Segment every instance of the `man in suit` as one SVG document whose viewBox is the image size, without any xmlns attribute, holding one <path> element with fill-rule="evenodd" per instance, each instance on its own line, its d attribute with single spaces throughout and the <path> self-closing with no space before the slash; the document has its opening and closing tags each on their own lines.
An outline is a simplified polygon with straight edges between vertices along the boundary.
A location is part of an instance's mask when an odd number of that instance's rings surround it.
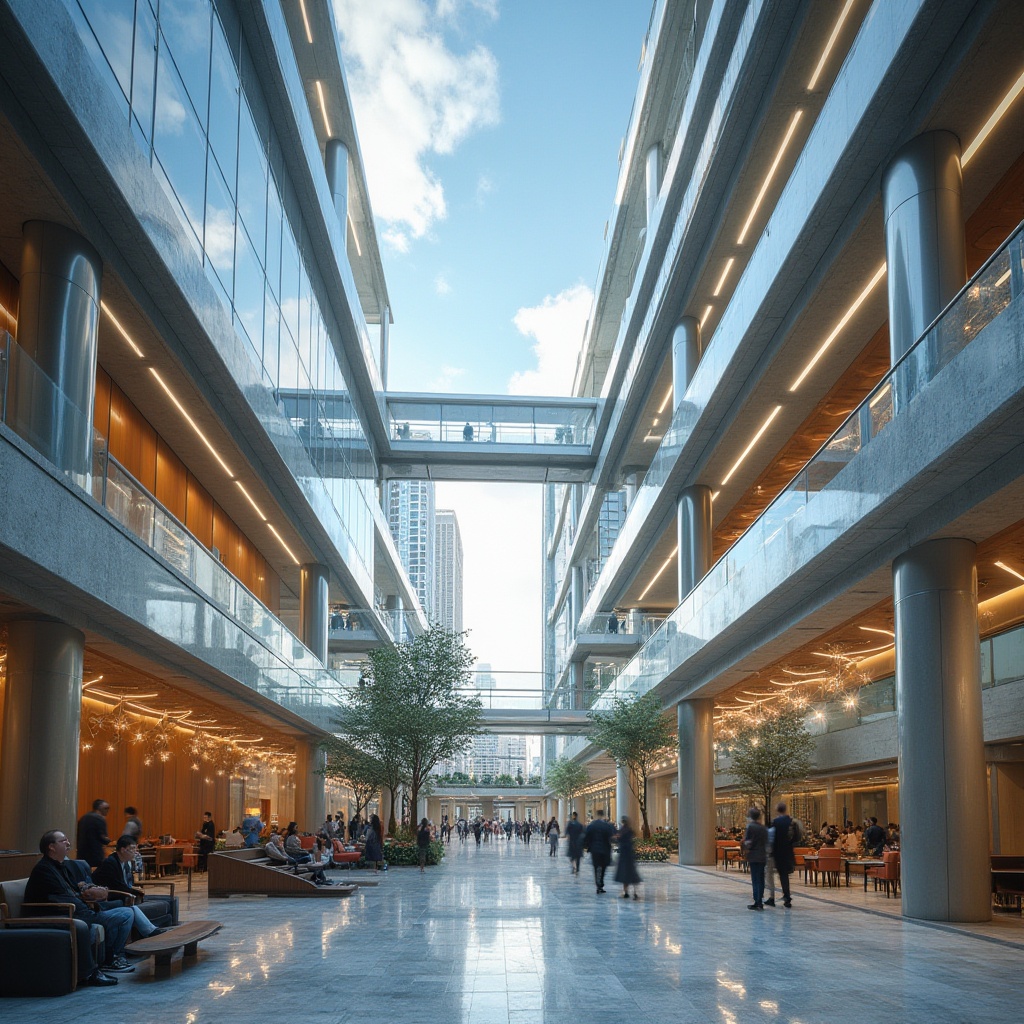
<svg viewBox="0 0 1024 1024">
<path fill-rule="evenodd" d="M 65 864 L 71 842 L 61 830 L 51 830 L 43 835 L 39 844 L 42 857 L 31 872 L 25 892 L 25 903 L 62 903 L 74 905 L 73 917 L 89 926 L 102 925 L 104 932 L 105 961 L 101 971 L 92 957 L 91 943 L 81 943 L 79 950 L 79 974 L 89 985 L 106 986 L 117 984 L 117 979 L 112 974 L 133 972 L 134 968 L 124 958 L 124 948 L 131 930 L 133 915 L 129 908 L 122 907 L 105 910 L 94 910 L 86 901 L 100 901 L 108 895 L 107 890 L 80 879 L 77 872 Z"/>
<path fill-rule="evenodd" d="M 96 870 L 93 877 L 94 882 L 112 892 L 145 899 L 145 893 L 133 885 L 133 865 L 138 854 L 138 846 L 135 836 L 125 834 L 117 840 L 115 852 L 106 858 Z M 141 906 L 134 904 L 129 908 L 133 914 L 135 931 L 143 938 L 162 933 L 168 929 L 154 923 Z M 171 918 L 171 912 L 165 900 L 152 900 L 149 913 L 159 918 Z"/>
<path fill-rule="evenodd" d="M 782 891 L 784 908 L 791 908 L 790 875 L 795 869 L 796 863 L 793 848 L 793 819 L 787 814 L 787 805 L 781 801 L 777 806 L 777 817 L 771 822 L 774 833 L 772 848 L 772 857 L 779 875 Z"/>
<path fill-rule="evenodd" d="M 601 894 L 605 892 L 604 883 L 605 871 L 611 860 L 611 843 L 616 829 L 604 818 L 604 809 L 596 809 L 595 818 L 586 828 L 583 838 L 583 847 L 590 853 L 593 866 L 597 893 Z"/>
</svg>

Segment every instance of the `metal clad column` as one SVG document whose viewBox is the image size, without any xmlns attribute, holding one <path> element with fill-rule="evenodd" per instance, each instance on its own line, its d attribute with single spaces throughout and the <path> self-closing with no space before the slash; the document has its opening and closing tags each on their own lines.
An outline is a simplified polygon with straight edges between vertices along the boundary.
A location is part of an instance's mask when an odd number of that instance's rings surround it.
<svg viewBox="0 0 1024 1024">
<path fill-rule="evenodd" d="M 22 264 L 20 284 L 18 345 L 49 379 L 45 381 L 25 367 L 22 374 L 14 372 L 7 417 L 13 428 L 58 468 L 86 477 L 92 471 L 92 442 L 102 263 L 95 249 L 77 233 L 61 225 L 42 221 L 27 221 L 23 227 Z"/>
<path fill-rule="evenodd" d="M 888 285 L 891 361 L 897 363 L 966 282 L 965 236 L 962 203 L 962 176 L 959 139 L 948 131 L 932 131 L 916 137 L 898 151 L 882 179 Z"/>
<path fill-rule="evenodd" d="M 656 143 L 647 150 L 645 168 L 646 212 L 646 224 L 650 225 L 654 210 L 659 196 L 661 181 L 661 163 L 660 144 Z"/>
<path fill-rule="evenodd" d="M 58 621 L 36 620 L 17 620 L 8 622 L 8 650 L 2 744 L 0 748 L 0 847 L 30 851 L 37 850 L 40 837 L 49 829 L 58 828 L 73 836 L 78 806 L 77 796 L 84 645 L 83 633 Z"/>
<path fill-rule="evenodd" d="M 679 863 L 689 865 L 715 865 L 715 812 L 713 730 L 714 700 L 702 698 L 682 701 L 677 705 L 678 741 L 678 803 Z"/>
<path fill-rule="evenodd" d="M 700 485 L 684 488 L 677 501 L 677 533 L 678 547 L 677 570 L 677 600 L 681 602 L 710 568 L 712 556 L 712 508 L 710 488 Z M 701 333 L 698 321 L 692 317 L 684 317 L 674 330 L 672 344 L 673 391 L 673 410 L 677 410 L 695 373 L 702 353 Z"/>
<path fill-rule="evenodd" d="M 893 562 L 901 824 L 902 909 L 905 916 L 929 920 L 967 922 L 991 919 L 988 812 L 983 737 L 977 598 L 976 546 L 972 541 L 956 539 L 926 541 Z"/>
<path fill-rule="evenodd" d="M 328 608 L 328 587 L 329 571 L 327 567 L 316 563 L 305 563 L 300 568 L 300 623 L 301 639 L 311 652 L 325 664 L 327 660 L 329 615 Z"/>
<path fill-rule="evenodd" d="M 348 150 L 342 140 L 332 138 L 327 141 L 325 149 L 325 162 L 326 172 L 336 211 L 342 226 L 343 237 L 347 239 L 348 210 L 349 197 L 348 186 L 349 155 Z"/>
</svg>

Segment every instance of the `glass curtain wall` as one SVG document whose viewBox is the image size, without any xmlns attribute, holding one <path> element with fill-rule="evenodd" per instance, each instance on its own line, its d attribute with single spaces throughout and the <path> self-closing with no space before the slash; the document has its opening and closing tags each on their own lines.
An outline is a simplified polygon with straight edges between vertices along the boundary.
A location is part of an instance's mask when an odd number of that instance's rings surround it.
<svg viewBox="0 0 1024 1024">
<path fill-rule="evenodd" d="M 319 443 L 305 445 L 343 526 L 370 576 L 373 570 L 374 469 L 366 438 L 332 339 L 340 334 L 311 254 L 309 237 L 284 161 L 281 142 L 271 121 L 259 74 L 242 33 L 235 5 L 228 0 L 75 0 L 64 0 L 86 45 L 171 201 L 208 277 L 231 312 L 235 329 L 268 389 L 301 437 L 315 424 Z M 281 391 L 290 393 L 287 407 L 281 400 Z"/>
</svg>

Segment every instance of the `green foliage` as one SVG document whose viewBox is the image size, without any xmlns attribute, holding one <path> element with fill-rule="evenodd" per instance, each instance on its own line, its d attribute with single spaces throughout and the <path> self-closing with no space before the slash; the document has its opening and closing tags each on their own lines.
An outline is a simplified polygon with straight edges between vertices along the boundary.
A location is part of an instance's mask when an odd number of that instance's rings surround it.
<svg viewBox="0 0 1024 1024">
<path fill-rule="evenodd" d="M 677 852 L 679 844 L 678 829 L 667 829 L 653 832 L 649 840 L 650 844 L 661 848 L 669 852 Z"/>
<path fill-rule="evenodd" d="M 771 819 L 775 796 L 785 784 L 805 778 L 814 766 L 815 742 L 806 729 L 802 712 L 793 708 L 784 708 L 777 713 L 741 729 L 732 741 L 731 765 L 728 770 L 746 790 L 762 801 L 766 819 Z"/>
<path fill-rule="evenodd" d="M 664 862 L 669 860 L 669 851 L 660 845 L 646 843 L 637 843 L 634 848 L 635 857 L 637 861 L 654 862 Z"/>
<path fill-rule="evenodd" d="M 394 795 L 400 783 L 408 784 L 413 812 L 434 766 L 461 753 L 479 730 L 482 704 L 478 696 L 468 696 L 463 689 L 469 685 L 474 657 L 466 645 L 464 633 L 451 632 L 437 625 L 409 641 L 372 650 L 360 685 L 351 695 L 343 717 L 336 724 L 349 743 L 381 763 L 382 785 L 392 793 L 392 815 L 387 825 L 388 831 L 395 832 Z"/>
<path fill-rule="evenodd" d="M 323 745 L 326 756 L 325 766 L 319 773 L 352 789 L 356 806 L 355 814 L 361 815 L 368 803 L 387 782 L 387 770 L 379 759 L 340 739 L 332 738 Z"/>
<path fill-rule="evenodd" d="M 417 844 L 414 835 L 409 839 L 410 830 L 404 829 L 399 831 L 402 838 L 397 837 L 385 845 L 384 850 L 385 860 L 389 867 L 402 866 L 418 866 L 419 862 Z M 445 847 L 440 841 L 432 840 L 428 849 L 426 862 L 428 866 L 440 864 L 445 854 Z"/>
<path fill-rule="evenodd" d="M 614 698 L 610 712 L 591 711 L 589 715 L 591 722 L 589 737 L 595 745 L 607 751 L 618 766 L 626 769 L 630 786 L 637 798 L 642 818 L 642 835 L 645 840 L 651 835 L 647 812 L 647 785 L 649 776 L 674 738 L 674 734 L 657 696 L 651 692 L 633 699 Z"/>
<path fill-rule="evenodd" d="M 585 766 L 578 762 L 562 757 L 554 759 L 547 767 L 545 777 L 547 786 L 554 794 L 570 803 L 575 799 L 590 782 L 590 776 Z"/>
</svg>

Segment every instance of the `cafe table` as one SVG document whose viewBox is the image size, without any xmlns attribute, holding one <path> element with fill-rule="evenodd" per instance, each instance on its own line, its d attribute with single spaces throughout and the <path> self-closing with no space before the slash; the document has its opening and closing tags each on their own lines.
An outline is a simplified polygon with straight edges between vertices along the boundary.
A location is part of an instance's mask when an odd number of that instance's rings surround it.
<svg viewBox="0 0 1024 1024">
<path fill-rule="evenodd" d="M 884 866 L 885 861 L 881 859 L 863 858 L 845 860 L 846 883 L 848 887 L 850 883 L 850 875 L 851 867 L 861 871 L 864 879 L 864 891 L 867 892 L 867 872 L 869 868 Z"/>
<path fill-rule="evenodd" d="M 817 887 L 817 876 L 818 872 L 817 867 L 819 856 L 816 852 L 812 854 L 803 854 L 804 880 L 804 885 L 808 884 L 808 877 L 810 872 L 814 870 L 814 883 Z M 848 867 L 846 873 L 846 886 L 850 884 Z M 841 862 L 845 865 L 846 859 L 841 857 Z"/>
</svg>

